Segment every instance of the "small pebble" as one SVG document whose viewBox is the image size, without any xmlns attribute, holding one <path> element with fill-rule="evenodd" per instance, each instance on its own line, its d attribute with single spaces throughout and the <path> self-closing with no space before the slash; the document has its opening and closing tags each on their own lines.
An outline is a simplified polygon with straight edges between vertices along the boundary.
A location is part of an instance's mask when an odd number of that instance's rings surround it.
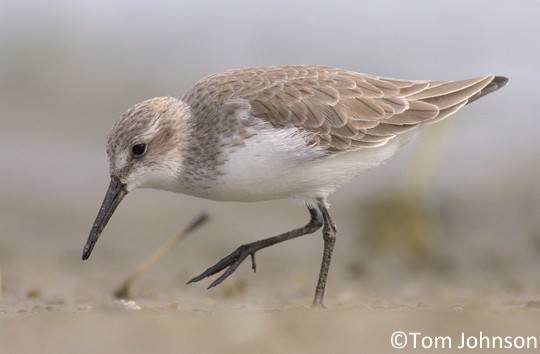
<svg viewBox="0 0 540 354">
<path fill-rule="evenodd" d="M 118 307 L 128 310 L 142 310 L 142 308 L 134 301 L 127 301 L 123 299 L 116 301 L 115 304 Z"/>
</svg>

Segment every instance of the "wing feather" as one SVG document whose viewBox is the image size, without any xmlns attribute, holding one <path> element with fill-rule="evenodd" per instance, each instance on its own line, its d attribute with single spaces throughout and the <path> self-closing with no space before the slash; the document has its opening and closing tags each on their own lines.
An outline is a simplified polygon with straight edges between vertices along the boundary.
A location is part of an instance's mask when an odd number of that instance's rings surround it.
<svg viewBox="0 0 540 354">
<path fill-rule="evenodd" d="M 310 65 L 289 65 L 285 66 L 252 68 L 232 70 L 210 76 L 198 82 L 182 99 L 192 107 L 195 114 L 202 114 L 207 118 L 224 114 L 222 107 L 226 101 L 233 99 L 244 99 L 251 105 L 251 115 L 267 121 L 275 127 L 293 126 L 312 134 L 314 142 L 332 151 L 379 146 L 396 136 L 422 125 L 429 124 L 444 118 L 458 110 L 472 98 L 473 100 L 506 84 L 505 78 L 496 78 L 497 82 L 493 84 L 494 77 L 490 75 L 461 81 L 413 81 L 378 77 L 329 67 Z"/>
</svg>

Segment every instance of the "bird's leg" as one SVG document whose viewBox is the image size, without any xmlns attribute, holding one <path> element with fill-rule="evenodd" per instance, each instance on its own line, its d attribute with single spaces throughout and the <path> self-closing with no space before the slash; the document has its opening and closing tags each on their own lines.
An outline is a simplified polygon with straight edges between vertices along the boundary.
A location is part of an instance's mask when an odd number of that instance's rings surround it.
<svg viewBox="0 0 540 354">
<path fill-rule="evenodd" d="M 326 283 L 336 237 L 337 228 L 329 213 L 327 204 L 325 199 L 318 199 L 318 205 L 322 215 L 324 224 L 323 229 L 324 251 L 318 280 L 312 305 L 314 307 L 324 308 L 323 300 Z"/>
<path fill-rule="evenodd" d="M 234 272 L 243 261 L 249 256 L 251 256 L 252 264 L 252 269 L 256 272 L 255 253 L 258 251 L 269 246 L 308 234 L 312 233 L 319 229 L 323 224 L 324 217 L 316 207 L 307 205 L 310 215 L 310 220 L 305 226 L 279 235 L 254 242 L 242 245 L 229 255 L 222 259 L 216 264 L 208 269 L 200 275 L 193 278 L 188 283 L 196 282 L 215 274 L 225 269 L 226 270 L 220 277 L 210 284 L 209 288 L 213 287 L 219 284 Z M 324 284 L 322 289 L 324 292 Z"/>
</svg>

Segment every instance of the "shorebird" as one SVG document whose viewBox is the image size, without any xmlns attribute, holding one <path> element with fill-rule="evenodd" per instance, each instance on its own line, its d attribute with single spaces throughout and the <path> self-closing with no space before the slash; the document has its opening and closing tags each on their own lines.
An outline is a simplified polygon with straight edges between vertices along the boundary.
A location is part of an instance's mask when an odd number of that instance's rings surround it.
<svg viewBox="0 0 540 354">
<path fill-rule="evenodd" d="M 213 200 L 249 202 L 290 198 L 302 201 L 309 211 L 310 219 L 305 226 L 279 235 L 243 245 L 198 276 L 190 280 L 188 284 L 224 271 L 208 288 L 214 287 L 230 276 L 247 257 L 251 256 L 252 268 L 256 270 L 255 253 L 266 247 L 314 232 L 322 227 L 324 245 L 322 262 L 312 306 L 323 307 L 323 298 L 337 230 L 329 211 L 328 197 L 337 187 L 382 162 L 411 140 L 423 126 L 442 120 L 466 105 L 504 86 L 508 78 L 490 75 L 459 81 L 425 81 L 384 78 L 331 67 L 312 65 L 285 65 L 281 66 L 236 69 L 208 76 L 197 83 L 180 99 L 169 97 L 156 97 L 134 105 L 121 116 L 108 135 L 107 146 L 111 180 L 103 202 L 83 250 L 83 259 L 88 259 L 96 242 L 113 213 L 126 194 L 137 188 L 155 188 Z"/>
</svg>

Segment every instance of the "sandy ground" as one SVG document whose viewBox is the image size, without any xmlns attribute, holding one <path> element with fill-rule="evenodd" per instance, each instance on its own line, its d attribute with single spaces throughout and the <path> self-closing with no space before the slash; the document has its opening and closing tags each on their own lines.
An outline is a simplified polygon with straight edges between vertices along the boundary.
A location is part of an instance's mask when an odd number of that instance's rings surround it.
<svg viewBox="0 0 540 354">
<path fill-rule="evenodd" d="M 468 336 L 490 335 L 519 336 L 539 336 L 538 323 L 538 310 L 533 311 L 517 308 L 494 311 L 486 308 L 464 309 L 436 309 L 402 305 L 385 307 L 368 306 L 349 308 L 336 308 L 320 311 L 303 309 L 262 311 L 258 310 L 185 311 L 159 308 L 136 311 L 114 309 L 91 311 L 47 311 L 31 314 L 11 315 L 9 319 L 2 318 L 0 323 L 2 331 L 2 353 L 36 353 L 40 352 L 61 353 L 96 353 L 100 352 L 145 353 L 153 352 L 164 353 L 329 353 L 395 352 L 390 343 L 392 333 L 399 330 L 414 333 L 421 333 L 421 337 L 449 336 L 452 340 L 444 342 L 429 342 L 424 339 L 418 341 L 416 351 L 411 336 L 404 352 L 415 352 L 439 347 L 440 352 L 459 352 L 462 331 Z M 502 349 L 488 352 L 506 352 Z"/>
</svg>

